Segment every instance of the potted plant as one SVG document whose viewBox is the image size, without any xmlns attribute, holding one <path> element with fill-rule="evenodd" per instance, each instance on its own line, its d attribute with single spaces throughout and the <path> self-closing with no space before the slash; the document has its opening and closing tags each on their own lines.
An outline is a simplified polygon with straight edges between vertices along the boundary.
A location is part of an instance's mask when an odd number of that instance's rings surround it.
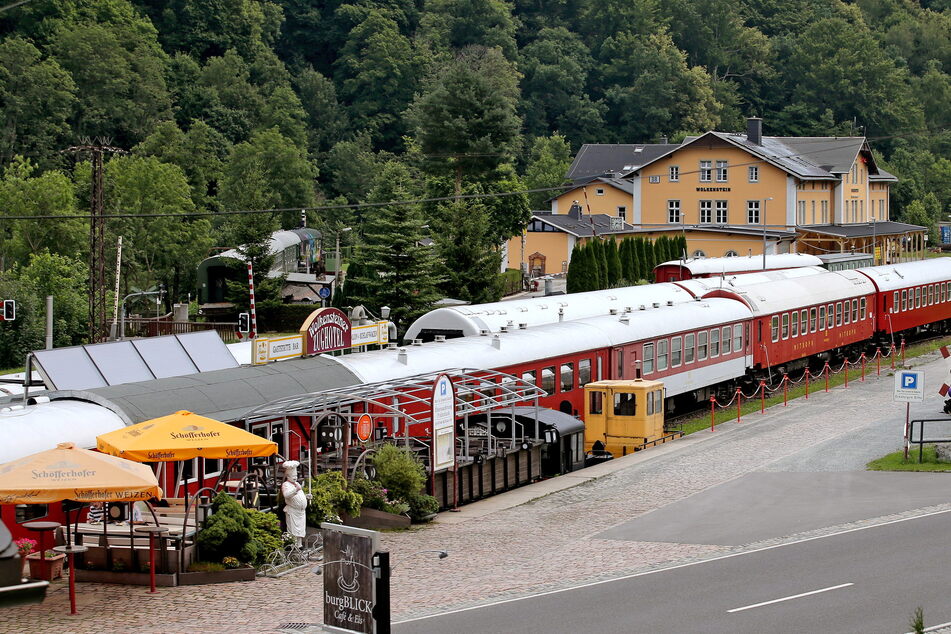
<svg viewBox="0 0 951 634">
<path fill-rule="evenodd" d="M 48 581 L 62 577 L 63 566 L 66 555 L 51 550 L 47 550 L 42 553 L 35 552 L 27 555 L 27 559 L 30 569 L 30 577 L 36 579 Z"/>
<path fill-rule="evenodd" d="M 32 553 L 37 545 L 38 541 L 28 538 L 21 538 L 14 541 L 14 544 L 17 549 L 18 554 L 23 564 L 23 568 L 25 569 L 27 565 L 27 556 Z"/>
<path fill-rule="evenodd" d="M 341 514 L 343 522 L 347 525 L 374 530 L 380 529 L 407 528 L 411 522 L 407 513 L 411 507 L 399 499 L 391 499 L 389 490 L 384 487 L 377 481 L 358 478 L 351 483 L 350 488 L 362 497 L 363 503 L 358 515 L 352 515 L 345 512 Z"/>
<path fill-rule="evenodd" d="M 392 444 L 386 444 L 373 456 L 373 462 L 377 475 L 377 479 L 387 492 L 388 497 L 406 505 L 409 517 L 415 522 L 424 522 L 434 518 L 439 508 L 439 503 L 435 498 L 422 492 L 426 483 L 426 475 L 423 466 L 410 451 Z"/>
<path fill-rule="evenodd" d="M 190 565 L 187 571 L 179 573 L 178 579 L 179 585 L 189 585 L 238 581 L 253 581 L 255 577 L 255 568 L 242 562 L 255 562 L 264 547 L 259 540 L 255 538 L 255 519 L 227 493 L 221 492 L 212 501 L 212 513 L 204 522 L 196 538 L 200 560 Z"/>
</svg>

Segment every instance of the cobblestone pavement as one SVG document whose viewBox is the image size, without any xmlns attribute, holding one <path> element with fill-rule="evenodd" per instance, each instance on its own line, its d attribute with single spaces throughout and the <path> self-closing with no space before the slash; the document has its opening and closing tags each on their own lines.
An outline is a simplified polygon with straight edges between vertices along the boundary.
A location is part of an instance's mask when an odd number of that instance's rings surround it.
<svg viewBox="0 0 951 634">
<path fill-rule="evenodd" d="M 394 621 L 533 593 L 763 546 L 767 542 L 734 547 L 691 544 L 606 540 L 593 537 L 615 525 L 755 470 L 795 470 L 797 456 L 809 455 L 802 463 L 815 468 L 818 454 L 827 453 L 827 465 L 836 462 L 831 440 L 839 438 L 858 456 L 861 437 L 873 438 L 874 451 L 879 451 L 882 435 L 893 438 L 891 450 L 899 448 L 904 409 L 892 402 L 893 380 L 885 370 L 877 380 L 873 370 L 867 382 L 852 381 L 849 388 L 822 393 L 756 414 L 679 441 L 616 461 L 617 472 L 521 505 L 457 523 L 435 523 L 401 533 L 383 533 L 382 542 L 394 563 L 392 587 Z M 204 631 L 274 632 L 285 623 L 321 623 L 321 578 L 304 569 L 279 579 L 260 579 L 252 583 L 164 588 L 152 596 L 145 587 L 78 584 L 79 616 L 68 616 L 68 598 L 65 583 L 55 581 L 44 604 L 0 611 L 0 632 L 99 632 L 104 631 L 166 632 L 199 626 Z M 946 372 L 943 362 L 934 354 L 918 362 L 929 374 L 927 395 Z M 768 542 L 791 541 L 846 528 L 833 527 Z M 932 397 L 919 407 L 922 413 L 939 413 L 941 401 Z M 418 551 L 443 548 L 451 553 L 445 560 Z"/>
</svg>

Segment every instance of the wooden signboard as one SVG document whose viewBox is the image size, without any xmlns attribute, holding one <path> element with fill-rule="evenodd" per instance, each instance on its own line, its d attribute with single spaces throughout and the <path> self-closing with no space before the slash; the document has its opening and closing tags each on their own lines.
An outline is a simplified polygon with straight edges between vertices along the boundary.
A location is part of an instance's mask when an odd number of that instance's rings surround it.
<svg viewBox="0 0 951 634">
<path fill-rule="evenodd" d="M 375 593 L 375 578 L 373 570 L 373 555 L 377 551 L 379 532 L 328 523 L 322 523 L 324 550 L 323 570 L 324 584 L 323 624 L 334 631 L 353 632 L 372 634 L 377 630 L 373 615 L 376 598 Z"/>
<path fill-rule="evenodd" d="M 352 328 L 350 320 L 344 312 L 336 308 L 320 308 L 310 314 L 301 327 L 300 332 L 304 340 L 304 355 L 312 355 L 350 348 L 352 339 Z"/>
</svg>

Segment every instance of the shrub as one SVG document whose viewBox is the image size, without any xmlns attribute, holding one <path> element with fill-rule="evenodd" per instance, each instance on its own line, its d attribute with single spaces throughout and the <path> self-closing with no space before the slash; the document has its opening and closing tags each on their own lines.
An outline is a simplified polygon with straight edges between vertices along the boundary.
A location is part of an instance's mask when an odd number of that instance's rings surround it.
<svg viewBox="0 0 951 634">
<path fill-rule="evenodd" d="M 388 497 L 389 491 L 385 488 L 376 480 L 371 481 L 364 478 L 358 478 L 352 482 L 350 486 L 352 491 L 360 494 L 363 499 L 363 507 L 401 515 L 405 513 L 409 510 L 409 505 L 401 500 L 393 500 Z"/>
<path fill-rule="evenodd" d="M 413 496 L 407 501 L 409 506 L 409 514 L 412 520 L 417 522 L 422 521 L 428 516 L 439 511 L 439 504 L 437 499 L 430 495 L 420 493 Z"/>
<path fill-rule="evenodd" d="M 373 458 L 373 462 L 377 475 L 377 479 L 383 487 L 387 489 L 389 496 L 409 502 L 410 498 L 420 493 L 426 483 L 426 476 L 423 467 L 409 450 L 390 444 L 386 444 L 377 451 Z"/>
<path fill-rule="evenodd" d="M 196 540 L 202 556 L 208 560 L 219 561 L 228 556 L 234 556 L 243 561 L 256 561 L 260 544 L 254 538 L 252 521 L 250 515 L 233 498 L 221 491 L 214 499 L 212 503 L 213 514 L 205 520 Z"/>
<path fill-rule="evenodd" d="M 346 480 L 340 472 L 325 472 L 311 479 L 311 486 L 312 498 L 307 508 L 307 523 L 312 526 L 319 526 L 321 522 L 328 521 L 339 522 L 341 512 L 345 511 L 352 515 L 358 515 L 363 502 L 361 495 L 347 488 Z"/>
<path fill-rule="evenodd" d="M 241 567 L 241 562 L 234 557 L 225 557 L 222 561 L 223 568 L 231 569 L 235 569 Z"/>
<path fill-rule="evenodd" d="M 279 520 L 277 516 L 268 512 L 263 512 L 256 509 L 245 509 L 251 520 L 253 540 L 257 542 L 257 555 L 253 563 L 261 565 L 270 553 L 283 547 L 283 543 Z"/>
<path fill-rule="evenodd" d="M 222 563 L 203 561 L 197 561 L 190 564 L 187 569 L 188 572 L 218 572 L 222 571 L 226 568 Z"/>
</svg>

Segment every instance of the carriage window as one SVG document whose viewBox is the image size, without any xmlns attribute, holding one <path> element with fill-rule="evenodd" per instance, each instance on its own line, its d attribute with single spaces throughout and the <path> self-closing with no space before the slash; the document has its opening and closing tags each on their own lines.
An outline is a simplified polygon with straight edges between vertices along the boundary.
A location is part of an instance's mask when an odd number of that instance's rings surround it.
<svg viewBox="0 0 951 634">
<path fill-rule="evenodd" d="M 597 390 L 589 392 L 589 409 L 591 414 L 603 414 L 603 393 Z"/>
<path fill-rule="evenodd" d="M 779 340 L 779 315 L 774 315 L 771 319 L 771 336 L 773 343 Z"/>
<path fill-rule="evenodd" d="M 670 363 L 671 367 L 677 367 L 681 365 L 682 361 L 682 339 L 680 336 L 671 338 L 671 356 Z"/>
<path fill-rule="evenodd" d="M 857 322 L 859 319 L 859 315 L 858 300 L 853 298 L 852 303 L 852 322 Z"/>
<path fill-rule="evenodd" d="M 743 328 L 742 324 L 737 324 L 733 326 L 733 349 L 735 352 L 739 352 L 743 350 L 742 341 L 742 334 Z"/>
<path fill-rule="evenodd" d="M 826 308 L 824 305 L 819 307 L 819 330 L 825 330 L 826 324 Z"/>
<path fill-rule="evenodd" d="M 789 314 L 785 312 L 782 316 L 782 339 L 788 339 L 789 335 Z"/>
<path fill-rule="evenodd" d="M 800 321 L 801 327 L 800 325 L 801 334 L 804 335 L 808 332 L 808 311 L 805 309 L 803 309 L 800 314 Z"/>
<path fill-rule="evenodd" d="M 657 360 L 657 370 L 662 371 L 666 370 L 668 366 L 668 341 L 664 339 L 656 342 Z"/>
<path fill-rule="evenodd" d="M 654 344 L 650 343 L 644 344 L 643 351 L 643 370 L 644 374 L 648 374 L 654 372 Z"/>
<path fill-rule="evenodd" d="M 616 375 L 618 379 L 623 379 L 624 375 L 624 349 L 617 349 L 616 359 L 617 363 L 617 371 Z"/>
<path fill-rule="evenodd" d="M 688 334 L 684 336 L 684 364 L 693 363 L 695 355 L 695 334 Z"/>
<path fill-rule="evenodd" d="M 946 286 L 945 284 L 941 284 L 939 285 L 940 289 L 940 302 L 943 303 L 946 301 Z"/>
<path fill-rule="evenodd" d="M 861 320 L 865 320 L 866 318 L 866 297 L 865 299 L 864 297 L 860 299 L 860 316 Z"/>
<path fill-rule="evenodd" d="M 834 305 L 830 303 L 827 307 L 827 321 L 826 325 L 827 329 L 831 329 L 834 326 L 835 322 Z"/>
<path fill-rule="evenodd" d="M 719 329 L 715 329 L 710 331 L 710 357 L 714 357 L 719 355 Z"/>
<path fill-rule="evenodd" d="M 933 305 L 934 303 L 934 287 L 933 285 L 929 285 L 928 290 L 928 305 Z"/>
<path fill-rule="evenodd" d="M 809 309 L 809 316 L 810 332 L 816 332 L 817 328 L 817 310 L 816 306 Z"/>
<path fill-rule="evenodd" d="M 891 313 L 897 312 L 899 305 L 899 292 L 895 291 L 893 294 L 893 301 L 891 309 Z"/>
<path fill-rule="evenodd" d="M 590 359 L 583 359 L 579 361 L 578 372 L 578 388 L 582 387 L 591 381 L 591 363 Z"/>
<path fill-rule="evenodd" d="M 847 299 L 844 303 L 843 314 L 843 324 L 850 324 L 850 303 Z"/>
<path fill-rule="evenodd" d="M 574 387 L 574 363 L 566 363 L 561 365 L 561 392 L 567 392 L 572 391 Z"/>
<path fill-rule="evenodd" d="M 545 391 L 547 395 L 551 395 L 555 393 L 555 366 L 550 366 L 542 369 L 541 382 L 541 388 Z"/>
<path fill-rule="evenodd" d="M 636 415 L 636 394 L 615 393 L 614 398 L 614 415 L 619 416 L 632 416 Z"/>
<path fill-rule="evenodd" d="M 790 334 L 791 337 L 797 337 L 799 330 L 799 315 L 797 311 L 794 311 L 791 313 Z"/>
<path fill-rule="evenodd" d="M 722 344 L 722 353 L 725 355 L 730 353 L 731 349 L 731 330 L 729 326 L 722 328 L 722 334 L 721 338 Z"/>
<path fill-rule="evenodd" d="M 536 370 L 529 370 L 523 372 L 521 377 L 523 381 L 532 385 L 536 385 Z"/>
<path fill-rule="evenodd" d="M 915 289 L 915 308 L 920 308 L 921 304 L 921 288 L 919 287 Z"/>
<path fill-rule="evenodd" d="M 698 361 L 706 360 L 707 356 L 707 331 L 701 331 L 697 333 L 697 357 Z"/>
<path fill-rule="evenodd" d="M 903 311 L 907 310 L 907 290 L 902 290 L 901 293 L 901 311 Z"/>
<path fill-rule="evenodd" d="M 17 504 L 15 507 L 15 520 L 18 524 L 42 518 L 47 516 L 49 512 L 47 504 Z"/>
<path fill-rule="evenodd" d="M 842 326 L 842 303 L 837 301 L 836 306 L 836 321 L 835 326 Z"/>
</svg>

